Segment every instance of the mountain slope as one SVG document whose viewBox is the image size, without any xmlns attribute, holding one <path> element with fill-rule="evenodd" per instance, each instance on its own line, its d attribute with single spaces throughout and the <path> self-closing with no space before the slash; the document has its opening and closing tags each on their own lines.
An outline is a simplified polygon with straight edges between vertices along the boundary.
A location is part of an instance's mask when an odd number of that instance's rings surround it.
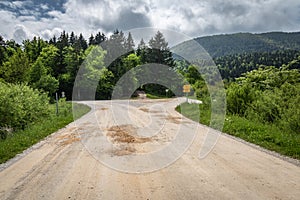
<svg viewBox="0 0 300 200">
<path fill-rule="evenodd" d="M 271 32 L 269 33 L 254 34 L 250 33 L 241 33 L 220 35 L 210 36 L 195 38 L 196 41 L 203 46 L 204 49 L 213 57 L 218 57 L 227 55 L 236 54 L 255 52 L 271 52 L 277 50 L 291 49 L 296 50 L 300 50 L 300 32 L 289 33 L 279 32 Z"/>
</svg>

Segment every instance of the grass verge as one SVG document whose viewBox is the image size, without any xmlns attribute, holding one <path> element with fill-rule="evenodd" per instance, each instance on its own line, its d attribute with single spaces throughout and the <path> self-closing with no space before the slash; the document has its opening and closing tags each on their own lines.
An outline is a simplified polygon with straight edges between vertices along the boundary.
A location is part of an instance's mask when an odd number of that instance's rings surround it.
<svg viewBox="0 0 300 200">
<path fill-rule="evenodd" d="M 269 150 L 274 151 L 279 153 L 300 160 L 300 134 L 292 134 L 287 130 L 283 130 L 277 127 L 276 124 L 268 124 L 260 122 L 254 121 L 249 120 L 243 117 L 232 115 L 227 114 L 224 123 L 223 129 L 222 131 L 229 134 L 240 138 L 244 140 L 258 145 Z M 175 109 L 188 118 L 206 125 L 210 127 L 210 111 L 205 104 L 201 105 L 183 103 Z M 200 113 L 196 110 L 198 110 L 197 106 L 199 106 Z"/>
<path fill-rule="evenodd" d="M 52 133 L 64 127 L 68 124 L 77 119 L 85 114 L 91 110 L 88 106 L 80 104 L 74 104 L 76 107 L 76 112 L 73 117 L 72 108 L 72 103 L 61 102 L 60 108 L 59 115 L 55 115 L 55 105 L 50 105 L 53 111 L 53 115 L 47 118 L 41 120 L 37 122 L 31 124 L 26 128 L 24 130 L 20 130 L 8 135 L 8 137 L 4 140 L 0 140 L 0 163 L 3 163 L 12 158 L 19 153 L 23 152 L 24 150 L 33 145 Z"/>
<path fill-rule="evenodd" d="M 159 95 L 151 94 L 147 93 L 146 96 L 147 98 L 152 99 L 160 99 L 169 98 L 164 95 Z"/>
</svg>

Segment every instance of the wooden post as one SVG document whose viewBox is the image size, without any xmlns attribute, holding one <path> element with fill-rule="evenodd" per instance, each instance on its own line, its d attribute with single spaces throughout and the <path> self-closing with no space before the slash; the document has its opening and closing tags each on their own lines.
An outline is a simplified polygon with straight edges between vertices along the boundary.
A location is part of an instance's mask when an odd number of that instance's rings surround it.
<svg viewBox="0 0 300 200">
<path fill-rule="evenodd" d="M 58 95 L 56 91 L 56 114 L 57 116 L 59 111 L 58 108 Z"/>
</svg>

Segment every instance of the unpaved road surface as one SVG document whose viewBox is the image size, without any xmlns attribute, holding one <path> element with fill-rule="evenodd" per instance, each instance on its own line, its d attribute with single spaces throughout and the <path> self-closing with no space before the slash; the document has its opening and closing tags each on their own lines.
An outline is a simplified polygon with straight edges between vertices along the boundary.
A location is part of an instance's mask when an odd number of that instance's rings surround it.
<svg viewBox="0 0 300 200">
<path fill-rule="evenodd" d="M 174 109 L 178 101 L 174 100 L 136 100 L 127 104 L 121 101 L 116 103 L 112 106 L 109 101 L 84 102 L 92 106 L 92 111 L 80 119 L 52 135 L 18 158 L 3 165 L 0 174 L 0 199 L 300 199 L 300 167 L 245 144 L 225 135 L 221 135 L 213 150 L 203 159 L 198 159 L 199 151 L 208 132 L 208 128 L 181 117 Z M 179 126 L 186 137 L 176 140 Z M 189 142 L 185 138 L 192 138 L 194 130 L 196 134 L 191 146 L 185 147 Z M 178 159 L 172 159 L 179 155 Z M 179 151 L 184 151 L 182 155 Z"/>
</svg>

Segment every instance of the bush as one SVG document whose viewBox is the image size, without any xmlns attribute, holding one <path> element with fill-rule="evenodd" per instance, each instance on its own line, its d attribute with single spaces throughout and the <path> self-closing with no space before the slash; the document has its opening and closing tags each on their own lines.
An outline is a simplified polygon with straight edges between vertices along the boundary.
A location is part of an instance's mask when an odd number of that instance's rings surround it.
<svg viewBox="0 0 300 200">
<path fill-rule="evenodd" d="M 264 93 L 260 92 L 256 93 L 258 94 L 256 100 L 253 101 L 251 105 L 249 105 L 245 113 L 248 119 L 263 122 L 268 122 L 272 123 L 280 119 L 280 114 L 279 116 L 280 108 L 279 104 L 280 102 L 280 96 L 272 91 L 265 91 Z"/>
<path fill-rule="evenodd" d="M 14 130 L 19 129 L 23 129 L 30 123 L 50 114 L 49 105 L 49 99 L 45 93 L 41 93 L 37 90 L 35 90 L 26 85 L 22 84 L 18 84 L 0 83 L 0 129 L 12 129 Z"/>
<path fill-rule="evenodd" d="M 233 82 L 235 83 L 231 83 L 227 90 L 227 109 L 230 113 L 235 114 L 242 116 L 243 116 L 245 112 L 248 107 L 257 97 L 255 93 L 255 90 L 248 84 L 240 84 Z"/>
</svg>

